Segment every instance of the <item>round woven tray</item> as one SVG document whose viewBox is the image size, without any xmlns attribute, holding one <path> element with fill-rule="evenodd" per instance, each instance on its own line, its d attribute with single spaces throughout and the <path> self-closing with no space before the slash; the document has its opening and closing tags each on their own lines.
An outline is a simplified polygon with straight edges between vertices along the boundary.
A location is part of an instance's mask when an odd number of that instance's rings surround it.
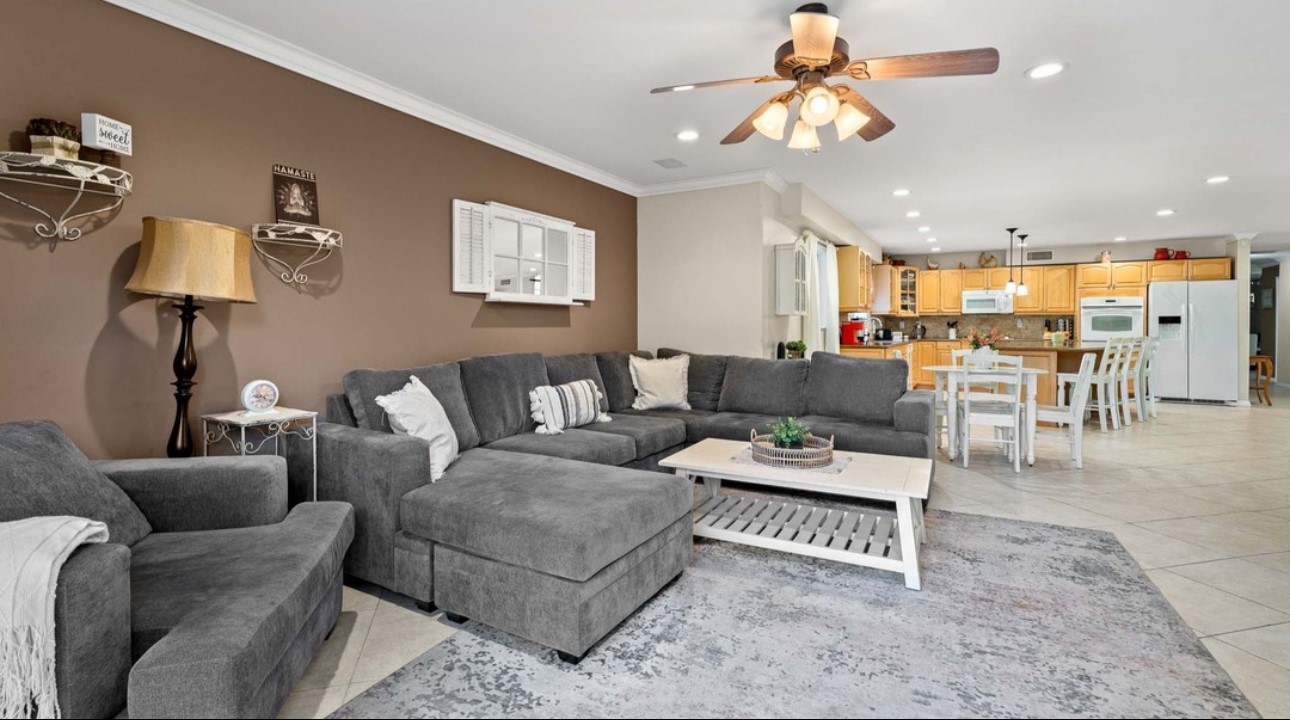
<svg viewBox="0 0 1290 720">
<path fill-rule="evenodd" d="M 757 435 L 754 429 L 751 433 L 750 447 L 752 459 L 761 464 L 775 467 L 805 469 L 827 467 L 832 463 L 834 446 L 832 438 L 826 439 L 814 436 L 808 437 L 803 448 L 797 449 L 775 447 L 771 434 Z"/>
</svg>

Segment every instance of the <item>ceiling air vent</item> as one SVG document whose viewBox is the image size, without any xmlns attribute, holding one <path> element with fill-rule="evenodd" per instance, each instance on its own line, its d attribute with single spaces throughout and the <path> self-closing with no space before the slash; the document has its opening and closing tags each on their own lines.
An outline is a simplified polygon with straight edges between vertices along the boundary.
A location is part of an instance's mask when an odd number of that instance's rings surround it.
<svg viewBox="0 0 1290 720">
<path fill-rule="evenodd" d="M 1053 251 L 1028 251 L 1026 254 L 1027 261 L 1038 261 L 1053 260 Z"/>
<path fill-rule="evenodd" d="M 661 167 L 667 169 L 676 169 L 686 167 L 686 164 L 679 160 L 674 158 L 666 158 L 662 159 L 654 160 L 655 163 Z"/>
</svg>

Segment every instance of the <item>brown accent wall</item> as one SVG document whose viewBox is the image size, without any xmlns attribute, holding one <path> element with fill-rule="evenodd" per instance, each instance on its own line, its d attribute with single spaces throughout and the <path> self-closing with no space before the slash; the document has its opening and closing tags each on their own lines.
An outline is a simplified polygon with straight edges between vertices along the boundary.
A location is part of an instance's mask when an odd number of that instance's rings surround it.
<svg viewBox="0 0 1290 720">
<path fill-rule="evenodd" d="M 59 422 L 91 457 L 161 456 L 173 417 L 171 360 L 177 341 L 177 318 L 167 303 L 122 289 L 135 262 L 143 215 L 181 216 L 244 227 L 272 220 L 271 164 L 280 163 L 317 172 L 323 224 L 344 232 L 345 250 L 312 270 L 306 293 L 283 284 L 258 258 L 252 262 L 258 305 L 209 304 L 194 329 L 200 364 L 193 415 L 237 408 L 240 384 L 265 377 L 280 385 L 283 405 L 319 409 L 349 368 L 410 366 L 478 354 L 528 350 L 556 353 L 634 348 L 636 340 L 636 199 L 477 141 L 95 0 L 10 0 L 3 7 L 6 41 L 0 44 L 0 67 L 5 68 L 0 118 L 10 149 L 26 151 L 25 124 L 30 117 L 49 116 L 79 123 L 80 112 L 98 112 L 134 125 L 135 154 L 120 163 L 135 176 L 135 191 L 118 215 L 80 240 L 51 249 L 30 230 L 37 216 L 0 200 L 0 421 L 46 418 Z M 481 297 L 450 293 L 451 199 L 501 202 L 568 219 L 597 231 L 597 300 L 584 309 L 484 304 Z"/>
</svg>

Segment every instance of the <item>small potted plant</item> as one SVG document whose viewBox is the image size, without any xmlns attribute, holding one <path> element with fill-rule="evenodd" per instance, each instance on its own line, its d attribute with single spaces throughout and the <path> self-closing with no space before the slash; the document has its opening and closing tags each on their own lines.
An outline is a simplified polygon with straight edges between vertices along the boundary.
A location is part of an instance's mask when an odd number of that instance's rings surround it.
<svg viewBox="0 0 1290 720">
<path fill-rule="evenodd" d="M 79 158 L 80 142 L 80 134 L 78 128 L 72 124 L 49 118 L 35 118 L 29 121 L 27 128 L 32 154 L 48 156 L 66 160 L 75 160 Z"/>
<path fill-rule="evenodd" d="M 966 337 L 969 346 L 974 352 L 991 354 L 997 351 L 997 345 L 1004 337 L 1003 331 L 997 327 L 991 327 L 988 331 L 975 327 L 970 327 L 967 332 Z"/>
<path fill-rule="evenodd" d="M 780 418 L 780 420 L 770 426 L 770 433 L 775 447 L 785 449 L 802 449 L 811 435 L 810 428 L 794 417 Z"/>
<path fill-rule="evenodd" d="M 804 358 L 807 347 L 803 340 L 785 342 L 786 357 L 789 359 L 795 359 Z"/>
</svg>

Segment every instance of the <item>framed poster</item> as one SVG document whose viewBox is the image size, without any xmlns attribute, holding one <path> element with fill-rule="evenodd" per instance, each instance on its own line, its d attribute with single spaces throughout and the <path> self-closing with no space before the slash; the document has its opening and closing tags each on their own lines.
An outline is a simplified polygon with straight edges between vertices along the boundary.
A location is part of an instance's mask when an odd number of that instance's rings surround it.
<svg viewBox="0 0 1290 720">
<path fill-rule="evenodd" d="M 313 172 L 276 164 L 273 167 L 273 187 L 276 222 L 289 223 L 318 226 L 320 223 L 316 177 Z"/>
</svg>

